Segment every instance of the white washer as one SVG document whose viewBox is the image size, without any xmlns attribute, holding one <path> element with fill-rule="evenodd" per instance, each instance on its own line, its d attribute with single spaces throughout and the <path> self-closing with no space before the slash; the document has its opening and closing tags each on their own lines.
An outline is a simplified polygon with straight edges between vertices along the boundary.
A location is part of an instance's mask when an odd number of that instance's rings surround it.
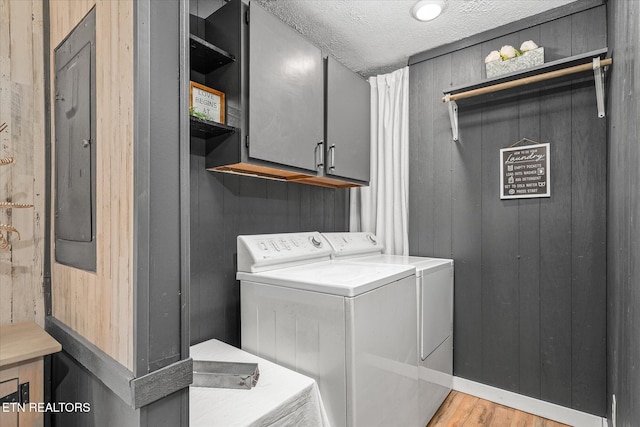
<svg viewBox="0 0 640 427">
<path fill-rule="evenodd" d="M 352 233 L 323 233 L 334 249 L 332 257 L 353 262 L 374 263 L 384 265 L 396 265 L 411 266 L 415 267 L 416 283 L 416 297 L 418 308 L 418 348 L 420 353 L 419 370 L 420 374 L 419 391 L 420 425 L 425 426 L 433 416 L 452 388 L 453 375 L 453 260 L 449 259 L 391 255 L 382 255 L 383 247 L 372 233 Z"/>
<path fill-rule="evenodd" d="M 320 393 L 332 426 L 366 427 L 377 426 L 418 426 L 418 379 L 417 334 L 414 267 L 329 260 L 332 249 L 320 234 L 316 232 L 238 237 L 238 278 L 241 282 L 241 329 L 242 349 L 312 377 L 318 382 Z"/>
</svg>

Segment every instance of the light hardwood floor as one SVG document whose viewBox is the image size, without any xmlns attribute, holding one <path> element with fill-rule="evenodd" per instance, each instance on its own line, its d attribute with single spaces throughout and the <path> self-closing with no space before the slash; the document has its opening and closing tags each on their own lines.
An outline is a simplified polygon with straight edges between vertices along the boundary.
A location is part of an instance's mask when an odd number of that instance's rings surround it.
<svg viewBox="0 0 640 427">
<path fill-rule="evenodd" d="M 568 427 L 566 425 L 498 404 L 456 391 L 452 391 L 445 400 L 429 423 L 427 427 L 471 427 L 476 426 L 507 427 Z"/>
</svg>

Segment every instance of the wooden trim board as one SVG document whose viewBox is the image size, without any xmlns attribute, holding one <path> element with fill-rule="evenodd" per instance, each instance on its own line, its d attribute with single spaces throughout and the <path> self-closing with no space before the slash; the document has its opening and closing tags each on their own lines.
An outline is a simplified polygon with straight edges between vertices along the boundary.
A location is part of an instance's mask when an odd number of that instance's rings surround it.
<svg viewBox="0 0 640 427">
<path fill-rule="evenodd" d="M 127 369 L 102 350 L 57 319 L 52 317 L 47 317 L 45 321 L 46 329 L 53 337 L 62 344 L 65 352 L 74 359 L 109 388 L 119 397 L 129 405 L 132 400 L 131 391 L 129 386 L 130 382 L 134 377 L 131 371 Z"/>
<path fill-rule="evenodd" d="M 146 375 L 131 380 L 132 406 L 137 409 L 147 405 L 172 393 L 187 387 L 193 382 L 193 360 L 189 358 L 172 364 L 164 368 L 152 372 Z"/>
<path fill-rule="evenodd" d="M 607 420 L 604 418 L 572 409 L 498 388 L 459 377 L 454 376 L 453 381 L 453 389 L 457 391 L 471 395 L 522 411 L 562 423 L 582 427 L 607 427 Z"/>
<path fill-rule="evenodd" d="M 127 369 L 103 351 L 72 330 L 55 318 L 47 317 L 46 322 L 47 331 L 63 344 L 65 352 L 79 363 L 127 404 L 136 409 L 150 404 L 172 393 L 188 387 L 192 381 L 192 358 L 185 359 L 158 370 L 142 376 L 134 377 L 133 373 Z"/>
<path fill-rule="evenodd" d="M 190 332 L 191 324 L 190 320 L 191 256 L 191 237 L 190 233 L 191 221 L 191 212 L 190 208 L 191 198 L 190 165 L 191 161 L 190 136 L 190 121 L 187 113 L 188 109 L 186 95 L 188 88 L 186 79 L 180 79 L 180 120 L 179 124 L 180 132 L 180 240 L 180 255 L 181 259 L 180 266 L 181 275 L 180 284 L 181 307 L 180 355 L 181 359 L 189 358 L 190 351 Z M 180 2 L 180 38 L 180 75 L 188 75 L 190 67 L 189 61 L 190 55 L 189 27 L 190 29 L 189 6 L 188 2 Z M 182 393 L 180 407 L 182 407 L 180 424 L 185 426 L 189 425 L 189 391 Z M 193 379 L 192 360 L 191 362 L 191 383 Z"/>
</svg>

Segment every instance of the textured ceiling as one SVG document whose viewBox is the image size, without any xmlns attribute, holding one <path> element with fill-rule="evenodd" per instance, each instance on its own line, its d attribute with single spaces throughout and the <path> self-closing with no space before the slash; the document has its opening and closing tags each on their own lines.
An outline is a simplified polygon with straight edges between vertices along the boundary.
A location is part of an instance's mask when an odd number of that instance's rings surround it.
<svg viewBox="0 0 640 427">
<path fill-rule="evenodd" d="M 578 0 L 450 0 L 443 14 L 431 22 L 418 22 L 409 12 L 417 0 L 254 0 L 296 29 L 314 43 L 351 69 L 365 76 L 386 73 L 404 66 L 411 55 L 462 39 L 467 37 Z"/>
</svg>

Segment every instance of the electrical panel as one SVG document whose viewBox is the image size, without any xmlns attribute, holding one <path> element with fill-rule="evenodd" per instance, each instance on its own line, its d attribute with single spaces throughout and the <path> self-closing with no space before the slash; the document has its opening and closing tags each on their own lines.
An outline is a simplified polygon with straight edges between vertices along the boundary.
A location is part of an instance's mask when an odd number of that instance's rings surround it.
<svg viewBox="0 0 640 427">
<path fill-rule="evenodd" d="M 95 24 L 96 22 L 94 8 L 55 50 L 55 95 L 54 104 L 55 126 L 54 150 L 55 154 L 55 229 L 55 259 L 59 263 L 94 272 L 96 268 L 96 119 Z"/>
</svg>

